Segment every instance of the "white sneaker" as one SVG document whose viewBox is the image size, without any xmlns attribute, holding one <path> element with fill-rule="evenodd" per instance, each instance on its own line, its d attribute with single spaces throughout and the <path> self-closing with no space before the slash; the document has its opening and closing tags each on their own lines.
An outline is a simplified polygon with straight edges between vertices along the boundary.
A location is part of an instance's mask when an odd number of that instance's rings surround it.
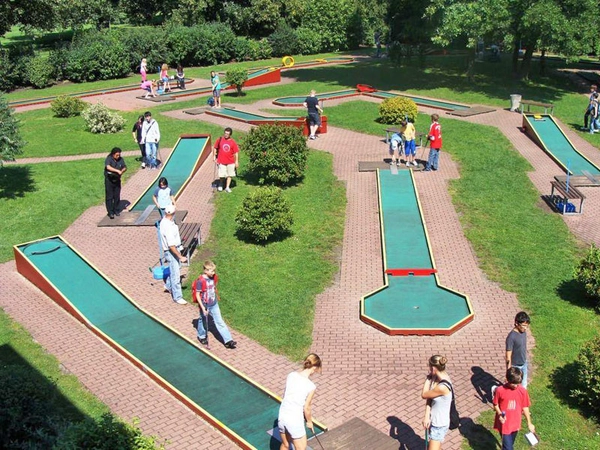
<svg viewBox="0 0 600 450">
<path fill-rule="evenodd" d="M 230 193 L 233 191 L 229 188 L 227 188 L 226 187 L 225 192 Z"/>
<path fill-rule="evenodd" d="M 186 300 L 182 298 L 180 298 L 176 300 L 173 300 L 178 304 L 182 305 L 187 304 Z"/>
<path fill-rule="evenodd" d="M 220 192 L 224 190 L 223 189 L 220 185 L 217 190 Z"/>
<path fill-rule="evenodd" d="M 418 167 L 420 165 L 415 161 L 413 161 L 413 165 Z"/>
<path fill-rule="evenodd" d="M 147 168 L 146 167 L 146 163 L 144 162 L 142 162 L 141 167 L 143 169 Z"/>
<path fill-rule="evenodd" d="M 405 164 L 407 167 L 410 166 L 410 162 L 408 161 L 407 160 Z"/>
</svg>

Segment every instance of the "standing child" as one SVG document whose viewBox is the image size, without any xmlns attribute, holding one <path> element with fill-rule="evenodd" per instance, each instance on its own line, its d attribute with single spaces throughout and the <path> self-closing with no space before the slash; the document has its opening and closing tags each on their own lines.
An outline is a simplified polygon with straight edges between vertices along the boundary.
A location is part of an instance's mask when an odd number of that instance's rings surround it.
<svg viewBox="0 0 600 450">
<path fill-rule="evenodd" d="M 530 317 L 526 312 L 522 311 L 516 314 L 514 322 L 514 327 L 507 336 L 506 341 L 506 355 L 505 353 L 506 368 L 517 367 L 522 373 L 522 387 L 526 389 L 527 387 L 528 376 L 527 351 L 527 329 L 530 324 Z"/>
<path fill-rule="evenodd" d="M 172 191 L 168 186 L 168 182 L 165 177 L 161 177 L 158 182 L 158 186 L 155 190 L 153 196 L 153 200 L 159 211 L 161 218 L 164 217 L 164 212 L 166 207 L 171 205 L 175 207 L 175 199 L 172 193 Z"/>
<path fill-rule="evenodd" d="M 223 340 L 225 347 L 229 349 L 235 349 L 237 344 L 232 338 L 230 331 L 222 318 L 218 302 L 219 298 L 217 290 L 218 277 L 215 272 L 216 266 L 211 260 L 206 260 L 203 267 L 204 273 L 195 281 L 194 292 L 194 301 L 198 303 L 200 312 L 197 328 L 197 337 L 201 344 L 208 345 L 207 333 L 208 331 L 208 316 L 212 316 L 216 327 Z M 206 319 L 206 328 L 204 322 Z"/>
<path fill-rule="evenodd" d="M 593 106 L 594 96 L 597 92 L 597 85 L 593 84 L 590 88 L 590 92 L 588 105 L 587 105 L 584 117 L 584 126 L 581 130 L 588 130 L 588 121 L 592 112 Z"/>
<path fill-rule="evenodd" d="M 134 141 L 139 146 L 141 153 L 141 167 L 143 170 L 146 166 L 145 145 L 142 140 L 142 131 L 144 120 L 144 116 L 140 115 L 137 120 L 132 129 L 132 133 Z"/>
<path fill-rule="evenodd" d="M 416 152 L 416 144 L 415 140 L 416 136 L 416 131 L 413 123 L 405 119 L 401 121 L 402 128 L 401 132 L 404 138 L 404 143 L 406 162 L 406 166 L 415 165 L 413 166 L 418 166 L 418 164 L 415 160 Z"/>
<path fill-rule="evenodd" d="M 147 63 L 146 58 L 144 58 L 141 60 L 140 69 L 140 73 L 142 78 L 142 82 L 148 81 L 147 80 Z"/>
<path fill-rule="evenodd" d="M 210 75 L 211 79 L 210 78 L 212 88 L 213 98 L 215 108 L 221 108 L 221 95 L 220 97 L 221 87 L 220 80 L 218 75 L 215 71 L 211 71 Z"/>
<path fill-rule="evenodd" d="M 170 92 L 171 90 L 168 73 L 169 66 L 165 63 L 164 63 L 161 68 L 160 77 L 163 83 L 163 92 Z"/>
<path fill-rule="evenodd" d="M 391 157 L 391 161 L 390 164 L 392 165 L 395 163 L 398 167 L 400 164 L 400 159 L 402 152 L 403 140 L 401 135 L 397 133 L 393 133 L 390 139 L 389 144 L 389 153 Z M 395 162 L 393 161 L 395 157 Z"/>
<path fill-rule="evenodd" d="M 183 68 L 181 64 L 178 64 L 176 74 L 177 84 L 180 89 L 185 90 L 185 76 Z"/>
<path fill-rule="evenodd" d="M 431 114 L 431 124 L 427 140 L 430 144 L 430 150 L 426 167 L 424 171 L 438 170 L 439 156 L 442 146 L 442 135 L 441 126 L 438 121 L 439 121 L 439 114 Z"/>
<path fill-rule="evenodd" d="M 494 425 L 494 429 L 498 430 L 501 436 L 502 446 L 502 450 L 513 450 L 516 437 L 521 426 L 521 416 L 525 415 L 530 433 L 535 433 L 535 428 L 532 423 L 529 408 L 530 404 L 530 400 L 528 392 L 521 384 L 522 378 L 522 373 L 520 369 L 513 367 L 507 370 L 506 375 L 507 383 L 497 388 L 495 392 L 493 401 L 494 409 L 496 413 Z"/>
</svg>

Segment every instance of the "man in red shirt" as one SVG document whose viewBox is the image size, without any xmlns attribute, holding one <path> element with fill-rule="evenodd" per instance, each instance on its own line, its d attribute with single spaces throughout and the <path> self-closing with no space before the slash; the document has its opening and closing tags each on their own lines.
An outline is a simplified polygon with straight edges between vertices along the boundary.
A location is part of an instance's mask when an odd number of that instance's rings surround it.
<svg viewBox="0 0 600 450">
<path fill-rule="evenodd" d="M 221 180 L 225 179 L 218 188 L 218 192 L 224 190 L 229 194 L 231 191 L 230 186 L 231 182 L 231 178 L 236 176 L 236 170 L 239 166 L 238 158 L 239 148 L 236 142 L 231 138 L 232 130 L 229 126 L 224 131 L 224 135 L 217 139 L 213 152 L 214 161 L 218 164 L 218 175 Z"/>
<path fill-rule="evenodd" d="M 427 139 L 430 144 L 430 150 L 426 167 L 424 171 L 438 170 L 439 153 L 440 153 L 442 146 L 442 137 L 441 126 L 438 121 L 439 119 L 439 114 L 431 114 L 431 120 L 432 124 L 431 124 Z"/>
</svg>

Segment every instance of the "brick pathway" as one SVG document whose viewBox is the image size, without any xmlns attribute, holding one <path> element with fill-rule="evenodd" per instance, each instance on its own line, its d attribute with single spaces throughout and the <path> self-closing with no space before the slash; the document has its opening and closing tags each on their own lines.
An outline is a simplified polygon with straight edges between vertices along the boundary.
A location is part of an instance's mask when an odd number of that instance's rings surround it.
<svg viewBox="0 0 600 450">
<path fill-rule="evenodd" d="M 421 421 L 424 406 L 419 394 L 427 369 L 426 360 L 434 353 L 444 353 L 449 359 L 449 371 L 455 381 L 461 415 L 473 418 L 489 407 L 478 398 L 475 388 L 485 375 L 502 378 L 504 337 L 518 308 L 517 298 L 488 280 L 478 266 L 476 257 L 464 234 L 447 190 L 448 181 L 459 176 L 457 167 L 444 152 L 441 156 L 440 171 L 433 173 L 417 173 L 415 178 L 441 283 L 469 295 L 475 311 L 475 321 L 450 337 L 389 337 L 360 322 L 358 318 L 358 299 L 382 284 L 382 268 L 375 174 L 357 172 L 358 161 L 378 159 L 386 153 L 386 146 L 378 138 L 329 127 L 329 133 L 309 143 L 311 147 L 333 153 L 335 175 L 346 184 L 348 203 L 339 274 L 330 287 L 317 297 L 312 349 L 324 358 L 324 373 L 316 379 L 318 388 L 313 414 L 332 428 L 354 417 L 360 417 L 383 432 L 397 436 L 402 448 L 414 449 L 423 447 Z M 126 419 L 137 415 L 145 432 L 159 435 L 170 440 L 172 449 L 216 449 L 235 448 L 231 443 L 171 397 L 72 318 L 17 273 L 13 261 L 2 265 L 0 305 L 71 372 L 115 412 Z M 193 340 L 195 333 L 190 323 L 197 315 L 195 307 L 175 305 L 159 285 L 152 285 L 147 270 L 157 259 L 155 230 L 145 227 L 118 228 L 119 257 L 104 243 L 115 241 L 114 229 L 95 226 L 105 213 L 101 205 L 88 210 L 65 231 L 64 237 L 143 307 Z M 295 368 L 293 364 L 232 330 L 240 348 L 234 352 L 215 345 L 214 353 L 271 390 L 281 394 L 286 374 Z M 531 162 L 536 170 L 529 175 L 540 192 L 547 193 L 552 175 L 560 174 L 560 169 L 532 142 L 518 130 L 520 116 L 505 110 L 463 120 L 499 126 L 519 151 Z M 212 167 L 206 163 L 192 181 L 178 202 L 180 208 L 189 210 L 189 221 L 201 222 L 204 237 L 209 233 L 213 210 L 211 189 Z M 584 216 L 564 218 L 572 230 L 583 239 L 598 242 L 597 231 L 591 227 L 591 218 L 598 215 L 598 193 L 585 190 L 589 195 Z M 123 199 L 134 199 L 156 175 L 149 171 L 138 171 L 123 188 Z M 171 111 L 170 116 L 194 120 L 205 120 L 240 130 L 248 130 L 247 124 L 204 115 L 195 117 Z M 575 136 L 569 136 L 593 160 L 598 161 L 597 151 Z M 461 435 L 451 431 L 445 449 L 460 449 Z M 254 111 L 265 106 L 267 101 L 243 108 Z"/>
</svg>

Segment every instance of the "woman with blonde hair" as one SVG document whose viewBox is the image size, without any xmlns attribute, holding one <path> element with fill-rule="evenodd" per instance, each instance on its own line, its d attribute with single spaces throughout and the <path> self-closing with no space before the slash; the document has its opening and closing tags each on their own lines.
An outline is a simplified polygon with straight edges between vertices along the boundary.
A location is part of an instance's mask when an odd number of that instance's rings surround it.
<svg viewBox="0 0 600 450">
<path fill-rule="evenodd" d="M 292 443 L 295 450 L 306 450 L 307 446 L 307 439 L 305 425 L 314 432 L 314 428 L 312 423 L 311 404 L 316 390 L 316 386 L 309 378 L 316 372 L 321 372 L 322 364 L 320 357 L 312 352 L 305 359 L 301 370 L 290 373 L 287 378 L 284 397 L 280 407 L 278 419 L 278 427 L 282 442 L 279 450 L 288 450 Z"/>
<path fill-rule="evenodd" d="M 449 429 L 450 423 L 450 410 L 452 399 L 452 387 L 450 378 L 446 371 L 447 358 L 440 355 L 434 355 L 428 360 L 429 372 L 423 386 L 421 397 L 426 400 L 426 408 L 423 423 L 429 443 L 428 444 L 428 450 L 440 450 L 445 437 Z"/>
</svg>

